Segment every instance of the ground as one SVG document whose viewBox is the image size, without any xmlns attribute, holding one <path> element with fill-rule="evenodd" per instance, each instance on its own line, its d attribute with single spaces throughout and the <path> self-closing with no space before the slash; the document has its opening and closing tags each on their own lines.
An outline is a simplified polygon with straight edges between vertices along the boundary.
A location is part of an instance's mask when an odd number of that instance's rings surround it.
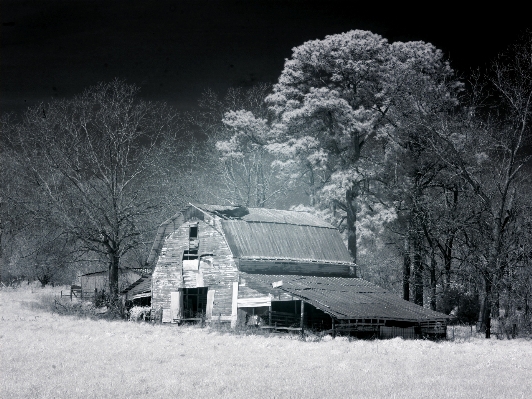
<svg viewBox="0 0 532 399">
<path fill-rule="evenodd" d="M 0 398 L 9 398 L 171 398 L 223 397 L 232 398 L 317 398 L 331 397 L 354 398 L 526 398 L 532 391 L 532 341 L 470 338 L 456 342 L 409 341 L 400 339 L 368 341 L 350 341 L 345 338 L 325 339 L 319 342 L 305 342 L 297 339 L 261 336 L 240 336 L 208 329 L 116 321 L 81 319 L 44 311 L 37 305 L 42 295 L 52 295 L 58 291 L 27 286 L 15 290 L 3 288 L 0 292 Z"/>
</svg>

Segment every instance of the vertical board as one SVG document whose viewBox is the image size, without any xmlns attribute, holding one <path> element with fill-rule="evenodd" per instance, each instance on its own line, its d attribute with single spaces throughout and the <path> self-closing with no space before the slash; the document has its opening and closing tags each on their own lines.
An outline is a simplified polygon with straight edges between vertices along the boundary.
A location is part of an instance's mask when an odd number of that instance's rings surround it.
<svg viewBox="0 0 532 399">
<path fill-rule="evenodd" d="M 213 290 L 209 289 L 207 293 L 207 298 L 206 313 L 206 317 L 207 319 L 211 319 L 212 318 L 213 304 L 214 300 L 215 290 Z"/>
<path fill-rule="evenodd" d="M 162 316 L 162 323 L 168 323 L 172 322 L 171 314 L 170 309 L 163 309 Z"/>
<path fill-rule="evenodd" d="M 205 287 L 204 283 L 203 274 L 201 270 L 199 270 L 196 277 L 197 280 L 196 285 L 198 287 Z"/>
<path fill-rule="evenodd" d="M 233 283 L 232 304 L 231 323 L 231 327 L 234 328 L 236 327 L 237 319 L 237 314 L 238 310 L 237 306 L 238 302 L 238 281 L 234 282 Z"/>
<path fill-rule="evenodd" d="M 172 320 L 178 319 L 181 318 L 182 312 L 182 306 L 183 302 L 182 299 L 183 293 L 182 291 L 178 291 L 176 292 L 171 292 L 171 300 L 170 311 Z"/>
</svg>

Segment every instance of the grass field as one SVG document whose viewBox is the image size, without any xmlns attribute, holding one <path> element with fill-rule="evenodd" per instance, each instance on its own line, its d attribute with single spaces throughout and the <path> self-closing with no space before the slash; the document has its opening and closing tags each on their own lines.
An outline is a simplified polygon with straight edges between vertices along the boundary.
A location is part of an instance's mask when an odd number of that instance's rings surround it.
<svg viewBox="0 0 532 399">
<path fill-rule="evenodd" d="M 50 295 L 50 290 L 26 287 L 0 291 L 0 398 L 9 398 L 283 398 L 529 398 L 532 392 L 532 341 L 471 339 L 466 342 L 405 341 L 399 338 L 385 341 L 349 341 L 345 338 L 325 339 L 320 342 L 304 342 L 296 339 L 260 336 L 242 336 L 193 327 L 183 327 L 73 318 L 44 311 L 37 306 L 43 293 Z"/>
</svg>

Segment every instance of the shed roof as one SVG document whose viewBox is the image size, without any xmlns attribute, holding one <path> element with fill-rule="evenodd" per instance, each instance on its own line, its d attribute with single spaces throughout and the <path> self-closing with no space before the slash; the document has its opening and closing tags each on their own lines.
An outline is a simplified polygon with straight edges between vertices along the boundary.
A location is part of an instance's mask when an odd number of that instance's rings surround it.
<svg viewBox="0 0 532 399">
<path fill-rule="evenodd" d="M 305 301 L 338 319 L 378 319 L 421 322 L 426 321 L 442 321 L 450 317 L 447 315 L 427 309 L 413 303 L 403 300 L 392 293 L 369 282 L 359 278 L 323 277 L 288 275 L 266 275 L 245 273 L 241 272 L 240 276 L 245 279 L 247 286 L 266 295 L 270 294 L 277 295 L 283 292 L 288 293 Z M 277 288 L 272 288 L 272 283 L 282 281 L 282 285 Z"/>
<path fill-rule="evenodd" d="M 133 298 L 138 295 L 149 293 L 151 293 L 151 288 L 152 276 L 143 276 L 122 291 L 122 294 L 127 294 L 127 298 Z"/>
</svg>

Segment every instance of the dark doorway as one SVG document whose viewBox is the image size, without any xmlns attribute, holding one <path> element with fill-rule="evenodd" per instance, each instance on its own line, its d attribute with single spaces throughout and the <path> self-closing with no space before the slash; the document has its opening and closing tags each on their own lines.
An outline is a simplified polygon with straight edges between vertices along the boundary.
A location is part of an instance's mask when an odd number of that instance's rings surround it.
<svg viewBox="0 0 532 399">
<path fill-rule="evenodd" d="M 184 318 L 201 318 L 205 317 L 206 310 L 207 304 L 207 297 L 208 287 L 202 287 L 200 288 L 187 288 L 183 289 L 183 314 Z"/>
</svg>

